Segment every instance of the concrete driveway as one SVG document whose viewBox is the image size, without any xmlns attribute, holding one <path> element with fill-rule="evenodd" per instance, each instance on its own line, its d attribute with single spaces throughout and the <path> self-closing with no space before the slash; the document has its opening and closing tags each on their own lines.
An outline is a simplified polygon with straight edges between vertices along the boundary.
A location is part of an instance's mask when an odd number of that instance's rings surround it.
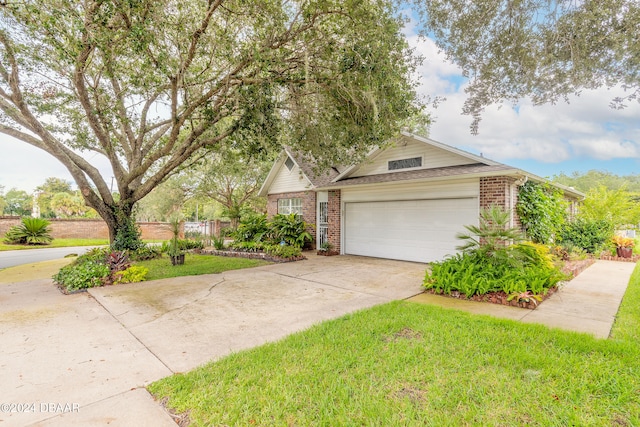
<svg viewBox="0 0 640 427">
<path fill-rule="evenodd" d="M 87 293 L 64 296 L 46 279 L 0 285 L 0 367 L 4 380 L 0 385 L 1 402 L 14 407 L 0 406 L 0 426 L 53 425 L 167 426 L 174 425 L 171 419 L 143 388 L 146 384 L 176 372 L 183 372 L 232 352 L 275 340 L 324 320 L 393 300 L 407 298 L 420 293 L 425 266 L 421 264 L 350 256 L 320 257 L 312 255 L 305 261 L 226 272 L 221 274 L 180 278 L 94 289 Z"/>
</svg>

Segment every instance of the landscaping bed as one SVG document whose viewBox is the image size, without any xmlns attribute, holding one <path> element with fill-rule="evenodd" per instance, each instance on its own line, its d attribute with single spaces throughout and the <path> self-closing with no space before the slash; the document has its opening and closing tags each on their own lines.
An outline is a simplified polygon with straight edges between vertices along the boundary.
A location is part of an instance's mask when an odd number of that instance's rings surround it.
<svg viewBox="0 0 640 427">
<path fill-rule="evenodd" d="M 509 295 L 502 291 L 493 292 L 489 292 L 485 294 L 478 294 L 469 298 L 464 294 L 455 290 L 449 294 L 442 292 L 438 292 L 433 289 L 426 289 L 426 293 L 460 299 L 464 299 L 472 301 L 483 302 L 522 308 L 534 310 L 542 302 L 551 296 L 562 286 L 562 281 L 558 286 L 554 286 L 548 289 L 546 293 L 539 296 L 543 301 L 537 301 L 531 298 L 527 302 L 513 298 L 509 301 Z M 569 275 L 574 278 L 591 265 L 595 263 L 595 259 L 591 258 L 580 260 L 566 261 L 561 269 L 563 273 Z"/>
<path fill-rule="evenodd" d="M 629 258 L 621 257 L 613 255 L 602 254 L 600 257 L 601 260 L 607 260 L 625 262 L 632 262 L 634 263 L 640 260 L 640 255 L 633 255 L 633 256 Z"/>
<path fill-rule="evenodd" d="M 253 259 L 258 259 L 278 263 L 282 263 L 298 261 L 308 259 L 303 255 L 285 258 L 267 254 L 263 252 L 252 252 L 232 250 L 203 249 L 197 252 L 204 255 L 209 255 Z"/>
</svg>

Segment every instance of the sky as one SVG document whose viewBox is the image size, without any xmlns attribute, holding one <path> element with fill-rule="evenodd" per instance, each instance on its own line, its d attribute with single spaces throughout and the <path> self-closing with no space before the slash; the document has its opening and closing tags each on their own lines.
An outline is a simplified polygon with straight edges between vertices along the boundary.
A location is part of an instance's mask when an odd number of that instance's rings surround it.
<svg viewBox="0 0 640 427">
<path fill-rule="evenodd" d="M 584 90 L 580 97 L 571 97 L 569 104 L 562 102 L 555 105 L 534 106 L 526 99 L 515 106 L 507 105 L 488 107 L 483 115 L 478 136 L 470 133 L 471 117 L 460 114 L 466 97 L 464 91 L 465 81 L 459 68 L 446 60 L 444 54 L 440 53 L 432 40 L 419 38 L 410 23 L 405 31 L 410 45 L 426 59 L 419 69 L 419 95 L 446 98 L 431 114 L 436 119 L 431 127 L 429 137 L 438 141 L 527 171 L 542 177 L 550 178 L 561 173 L 585 172 L 594 169 L 624 175 L 640 173 L 640 104 L 634 101 L 624 110 L 612 110 L 608 104 L 613 98 L 625 93 L 620 89 Z M 56 159 L 43 151 L 0 133 L 0 186 L 4 186 L 4 191 L 15 188 L 31 192 L 48 177 L 59 177 L 73 182 L 70 174 Z M 91 154 L 87 158 L 101 170 L 108 184 L 112 174 L 107 162 L 97 154 Z"/>
</svg>

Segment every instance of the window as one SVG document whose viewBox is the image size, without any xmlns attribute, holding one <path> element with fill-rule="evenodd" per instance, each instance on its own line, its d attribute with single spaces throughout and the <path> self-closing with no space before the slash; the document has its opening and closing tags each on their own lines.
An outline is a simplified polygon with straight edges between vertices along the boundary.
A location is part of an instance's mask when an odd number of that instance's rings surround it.
<svg viewBox="0 0 640 427">
<path fill-rule="evenodd" d="M 278 199 L 278 214 L 285 214 L 285 215 L 289 214 L 294 213 L 298 215 L 302 215 L 302 198 L 288 198 L 286 199 Z"/>
<path fill-rule="evenodd" d="M 285 165 L 290 172 L 294 166 L 294 162 L 293 161 L 289 156 L 285 162 Z"/>
<path fill-rule="evenodd" d="M 388 170 L 395 170 L 412 168 L 421 167 L 422 165 L 422 157 L 416 157 L 414 158 L 410 158 L 397 160 L 393 160 L 388 162 Z"/>
</svg>

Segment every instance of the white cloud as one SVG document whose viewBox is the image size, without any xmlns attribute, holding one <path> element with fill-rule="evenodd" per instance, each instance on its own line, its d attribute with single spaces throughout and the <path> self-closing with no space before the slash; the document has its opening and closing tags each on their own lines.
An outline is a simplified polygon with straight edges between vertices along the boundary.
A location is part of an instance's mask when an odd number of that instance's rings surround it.
<svg viewBox="0 0 640 427">
<path fill-rule="evenodd" d="M 57 177 L 69 181 L 75 185 L 73 178 L 66 168 L 56 159 L 44 151 L 8 136 L 0 134 L 0 147 L 6 155 L 0 155 L 0 185 L 4 186 L 6 191 L 13 187 L 30 192 L 43 183 L 49 177 Z M 89 154 L 85 156 L 90 163 L 99 169 L 109 185 L 109 179 L 112 174 L 111 169 L 106 159 L 96 154 Z"/>
<path fill-rule="evenodd" d="M 616 96 L 625 95 L 621 88 L 586 90 L 579 96 L 570 96 L 570 103 L 560 102 L 556 104 L 533 105 L 529 100 L 523 100 L 514 108 L 509 105 L 487 107 L 482 117 L 478 136 L 470 135 L 471 117 L 461 114 L 465 99 L 464 84 L 459 84 L 461 77 L 460 71 L 455 65 L 447 63 L 443 54 L 438 52 L 432 40 L 419 40 L 416 35 L 409 38 L 410 46 L 429 59 L 421 69 L 422 78 L 419 93 L 430 96 L 443 96 L 447 99 L 432 113 L 436 119 L 431 129 L 431 137 L 444 143 L 482 153 L 486 156 L 499 161 L 507 161 L 511 159 L 529 159 L 546 163 L 555 163 L 578 158 L 587 158 L 599 160 L 634 158 L 640 159 L 640 104 L 633 102 L 626 109 L 616 110 L 610 108 L 609 103 Z"/>
</svg>

